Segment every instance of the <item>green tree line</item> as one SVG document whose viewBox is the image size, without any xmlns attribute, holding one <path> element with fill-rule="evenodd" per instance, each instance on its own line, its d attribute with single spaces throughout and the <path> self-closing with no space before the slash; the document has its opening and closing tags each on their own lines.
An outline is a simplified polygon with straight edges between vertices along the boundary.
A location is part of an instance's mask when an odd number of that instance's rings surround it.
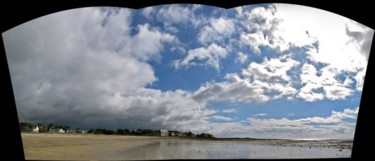
<svg viewBox="0 0 375 161">
<path fill-rule="evenodd" d="M 116 135 L 122 135 L 143 136 L 161 136 L 161 134 L 160 130 L 148 129 L 139 129 L 135 130 L 125 129 L 120 129 L 114 130 L 101 128 L 97 128 L 95 129 L 91 129 L 87 131 L 87 133 L 92 134 Z M 71 128 L 70 126 L 66 125 L 49 124 L 45 125 L 39 123 L 35 124 L 34 124 L 27 122 L 20 122 L 20 128 L 22 132 L 31 132 L 34 127 L 38 126 L 39 130 L 39 132 L 49 132 L 51 128 L 52 129 L 62 129 L 65 131 L 71 130 L 79 134 L 82 130 L 79 128 Z M 204 133 L 195 134 L 189 131 L 190 132 L 182 132 L 174 130 L 175 131 L 168 131 L 168 136 L 176 137 L 180 137 L 209 138 L 215 138 L 212 134 Z"/>
</svg>

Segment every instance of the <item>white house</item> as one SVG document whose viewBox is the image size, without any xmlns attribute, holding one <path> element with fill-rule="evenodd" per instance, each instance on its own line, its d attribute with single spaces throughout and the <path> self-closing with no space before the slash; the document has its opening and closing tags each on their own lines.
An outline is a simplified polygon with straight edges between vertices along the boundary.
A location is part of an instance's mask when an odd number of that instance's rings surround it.
<svg viewBox="0 0 375 161">
<path fill-rule="evenodd" d="M 88 132 L 85 130 L 81 130 L 81 134 L 86 134 Z"/>
<path fill-rule="evenodd" d="M 59 133 L 65 133 L 65 132 L 62 128 L 61 130 L 60 128 Z"/>
<path fill-rule="evenodd" d="M 39 127 L 37 125 L 35 128 L 34 127 L 32 131 L 38 133 L 39 131 Z"/>
<path fill-rule="evenodd" d="M 162 137 L 169 136 L 169 134 L 168 130 L 162 129 L 160 131 L 160 136 Z"/>
<path fill-rule="evenodd" d="M 74 129 L 70 129 L 65 131 L 67 132 L 65 133 L 74 133 L 78 132 Z"/>
</svg>

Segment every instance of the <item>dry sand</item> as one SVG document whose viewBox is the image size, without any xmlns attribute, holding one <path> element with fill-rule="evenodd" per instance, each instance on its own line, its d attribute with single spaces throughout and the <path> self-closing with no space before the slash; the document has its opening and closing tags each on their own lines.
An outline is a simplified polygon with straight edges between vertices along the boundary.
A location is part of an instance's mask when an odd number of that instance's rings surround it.
<svg viewBox="0 0 375 161">
<path fill-rule="evenodd" d="M 133 149 L 140 146 L 144 146 L 148 144 L 151 144 L 161 139 L 160 137 L 127 136 L 92 135 L 86 134 L 85 135 L 79 134 L 39 134 L 23 133 L 22 138 L 26 160 L 37 160 L 41 159 L 52 160 L 90 160 L 94 159 L 103 160 L 111 160 L 114 158 L 118 158 L 112 154 L 114 154 L 121 150 Z M 169 138 L 162 138 L 167 139 Z"/>
</svg>

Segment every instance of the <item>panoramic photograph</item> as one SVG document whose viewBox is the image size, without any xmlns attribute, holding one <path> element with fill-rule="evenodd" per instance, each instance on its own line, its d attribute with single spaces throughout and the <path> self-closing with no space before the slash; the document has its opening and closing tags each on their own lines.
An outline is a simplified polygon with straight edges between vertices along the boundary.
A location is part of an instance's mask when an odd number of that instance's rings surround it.
<svg viewBox="0 0 375 161">
<path fill-rule="evenodd" d="M 23 147 L 26 160 L 150 160 L 173 159 L 277 159 L 300 158 L 350 158 L 365 75 L 374 33 L 373 29 L 355 21 L 328 11 L 300 5 L 276 3 L 249 5 L 227 9 L 207 5 L 187 4 L 171 4 L 135 9 L 112 7 L 87 7 L 61 11 L 31 20 L 2 33 L 18 115 Z"/>
</svg>

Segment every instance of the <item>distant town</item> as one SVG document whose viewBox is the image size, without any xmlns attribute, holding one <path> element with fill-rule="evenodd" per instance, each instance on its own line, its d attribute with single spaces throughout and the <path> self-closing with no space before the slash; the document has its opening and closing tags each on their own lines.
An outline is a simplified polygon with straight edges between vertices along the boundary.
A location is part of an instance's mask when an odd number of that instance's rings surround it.
<svg viewBox="0 0 375 161">
<path fill-rule="evenodd" d="M 51 124 L 44 125 L 39 123 L 35 124 L 34 124 L 27 122 L 21 122 L 19 123 L 21 132 L 40 133 L 59 133 L 64 134 L 62 133 L 91 134 L 116 135 L 121 135 L 144 136 L 149 136 L 172 137 L 176 137 L 199 138 L 215 138 L 212 134 L 204 133 L 195 134 L 189 131 L 190 132 L 182 132 L 174 130 L 158 129 L 160 130 L 150 129 L 139 129 L 135 130 L 123 129 L 119 129 L 115 130 L 98 128 L 94 129 L 84 130 L 86 129 L 74 128 L 70 127 L 72 126 L 64 125 L 60 125 L 49 123 Z"/>
</svg>

